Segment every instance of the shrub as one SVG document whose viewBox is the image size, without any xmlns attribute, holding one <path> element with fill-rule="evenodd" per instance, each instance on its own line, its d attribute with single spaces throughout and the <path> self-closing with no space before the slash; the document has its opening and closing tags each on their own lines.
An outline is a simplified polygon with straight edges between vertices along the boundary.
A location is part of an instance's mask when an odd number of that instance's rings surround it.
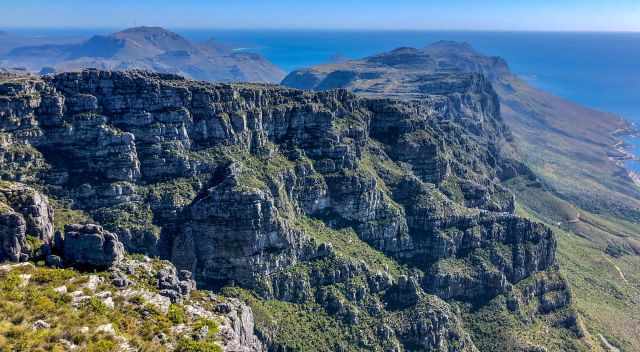
<svg viewBox="0 0 640 352">
<path fill-rule="evenodd" d="M 115 342 L 111 340 L 105 339 L 99 339 L 95 341 L 90 341 L 87 345 L 87 352 L 107 352 L 116 351 L 117 346 Z"/>
<path fill-rule="evenodd" d="M 178 341 L 178 343 L 176 348 L 176 352 L 222 352 L 222 349 L 217 343 L 209 341 L 195 341 L 189 338 L 183 338 Z"/>
<path fill-rule="evenodd" d="M 74 271 L 66 269 L 36 268 L 32 273 L 31 281 L 40 284 L 47 284 L 51 283 L 62 284 L 69 280 L 77 275 Z"/>
<path fill-rule="evenodd" d="M 30 253 L 32 257 L 36 256 L 37 252 L 43 245 L 45 243 L 36 236 L 31 235 L 27 235 L 26 237 L 26 241 L 29 248 Z"/>
<path fill-rule="evenodd" d="M 56 305 L 52 300 L 45 296 L 38 296 L 32 303 L 32 307 L 35 312 L 42 314 L 49 313 L 55 311 L 56 307 Z"/>
<path fill-rule="evenodd" d="M 208 332 L 209 336 L 213 336 L 219 332 L 219 327 L 217 322 L 213 320 L 210 319 L 200 318 L 193 325 L 193 330 L 199 330 L 205 326 L 208 328 Z"/>
<path fill-rule="evenodd" d="M 185 313 L 184 309 L 180 306 L 175 304 L 171 304 L 168 311 L 167 316 L 169 320 L 175 324 L 180 324 L 185 323 L 186 319 L 185 317 Z"/>
<path fill-rule="evenodd" d="M 95 297 L 92 297 L 88 300 L 87 301 L 86 306 L 94 313 L 103 315 L 108 311 L 108 307 L 99 299 Z"/>
</svg>

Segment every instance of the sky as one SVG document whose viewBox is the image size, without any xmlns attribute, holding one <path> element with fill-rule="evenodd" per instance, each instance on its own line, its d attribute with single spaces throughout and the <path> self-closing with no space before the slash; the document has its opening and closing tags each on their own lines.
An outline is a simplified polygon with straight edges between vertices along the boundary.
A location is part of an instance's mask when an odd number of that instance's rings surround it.
<svg viewBox="0 0 640 352">
<path fill-rule="evenodd" d="M 501 30 L 566 31 L 640 31 L 640 0 L 445 0 L 441 1 L 421 0 L 324 0 L 320 1 L 290 0 L 52 0 L 0 0 L 0 26 L 7 28 L 15 27 L 114 28 L 121 28 L 142 25 L 155 25 L 171 28 L 202 28 L 347 29 Z"/>
</svg>

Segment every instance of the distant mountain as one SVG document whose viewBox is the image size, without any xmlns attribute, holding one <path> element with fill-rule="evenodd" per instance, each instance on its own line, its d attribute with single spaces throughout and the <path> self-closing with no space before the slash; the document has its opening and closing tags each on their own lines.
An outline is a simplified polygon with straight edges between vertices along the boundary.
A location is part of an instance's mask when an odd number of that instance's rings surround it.
<svg viewBox="0 0 640 352">
<path fill-rule="evenodd" d="M 7 53 L 4 58 L 8 65 L 19 64 L 33 71 L 39 71 L 44 67 L 52 67 L 59 71 L 68 71 L 86 68 L 94 68 L 118 70 L 133 69 L 142 69 L 165 73 L 174 73 L 195 79 L 211 81 L 232 81 L 279 82 L 285 73 L 258 54 L 235 52 L 211 40 L 202 44 L 196 44 L 177 34 L 159 27 L 136 27 L 108 35 L 96 35 L 85 41 L 75 44 L 52 44 L 17 47 Z"/>
<path fill-rule="evenodd" d="M 10 32 L 8 31 L 0 31 L 0 64 L 3 60 L 5 55 L 9 53 L 10 51 L 19 47 L 30 46 L 39 46 L 48 44 L 52 45 L 76 44 L 88 39 L 77 36 L 28 36 Z"/>
</svg>

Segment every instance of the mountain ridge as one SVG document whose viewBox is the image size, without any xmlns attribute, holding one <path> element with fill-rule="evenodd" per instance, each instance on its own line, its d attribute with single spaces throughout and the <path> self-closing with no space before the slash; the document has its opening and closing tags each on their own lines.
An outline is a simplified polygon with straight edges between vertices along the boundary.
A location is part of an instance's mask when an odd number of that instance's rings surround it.
<svg viewBox="0 0 640 352">
<path fill-rule="evenodd" d="M 624 326 L 637 326 L 637 315 L 640 310 L 636 298 L 640 293 L 637 289 L 637 279 L 627 280 L 640 264 L 637 248 L 640 201 L 639 188 L 621 161 L 629 157 L 621 148 L 620 134 L 635 133 L 631 124 L 617 116 L 583 107 L 533 87 L 512 73 L 503 59 L 481 55 L 467 45 L 449 42 L 440 42 L 425 49 L 410 48 L 335 65 L 323 65 L 293 72 L 282 82 L 286 85 L 307 89 L 323 90 L 339 87 L 364 96 L 389 97 L 407 100 L 420 100 L 456 83 L 443 85 L 438 77 L 454 72 L 478 72 L 488 77 L 499 96 L 501 115 L 513 134 L 514 149 L 510 150 L 511 157 L 522 161 L 530 167 L 537 180 L 533 182 L 517 177 L 505 183 L 514 193 L 518 202 L 517 211 L 522 216 L 544 222 L 558 234 L 561 271 L 571 284 L 577 308 L 583 313 L 585 326 L 606 341 L 613 341 L 616 348 L 634 350 L 640 348 L 636 333 Z M 601 347 L 608 349 L 608 342 Z"/>
<path fill-rule="evenodd" d="M 97 68 L 122 70 L 131 69 L 142 69 L 168 73 L 174 73 L 196 79 L 212 81 L 236 81 L 279 82 L 285 73 L 258 54 L 241 53 L 226 50 L 211 39 L 203 44 L 196 44 L 175 33 L 160 27 L 135 27 L 106 35 L 96 35 L 81 43 L 60 45 L 52 44 L 14 48 L 3 57 L 9 63 L 26 67 L 37 72 L 44 67 L 51 67 L 59 71 L 78 70 L 84 68 Z"/>
<path fill-rule="evenodd" d="M 582 107 L 532 87 L 512 73 L 503 58 L 480 55 L 469 44 L 443 41 L 421 49 L 403 50 L 400 58 L 397 52 L 383 53 L 360 60 L 352 60 L 345 63 L 324 65 L 292 72 L 281 83 L 295 88 L 323 90 L 334 88 L 345 88 L 360 94 L 375 96 L 387 96 L 403 99 L 419 99 L 433 91 L 436 87 L 420 83 L 429 81 L 429 75 L 435 75 L 441 72 L 478 72 L 488 77 L 496 89 L 501 100 L 502 115 L 520 142 L 522 157 L 531 162 L 540 175 L 545 175 L 544 169 L 552 164 L 568 158 L 588 160 L 584 165 L 590 166 L 589 172 L 600 176 L 600 181 L 596 180 L 592 182 L 601 194 L 606 196 L 607 204 L 598 207 L 598 198 L 582 187 L 574 187 L 581 182 L 576 175 L 583 177 L 585 173 L 578 167 L 564 170 L 561 165 L 552 165 L 556 175 L 561 175 L 566 180 L 571 180 L 572 186 L 548 173 L 548 181 L 558 192 L 592 210 L 605 211 L 612 207 L 614 215 L 639 218 L 637 211 L 640 203 L 624 193 L 629 192 L 636 198 L 640 199 L 640 191 L 617 160 L 612 160 L 611 155 L 619 155 L 616 144 L 621 140 L 615 133 L 626 130 L 632 131 L 630 124 L 617 116 Z M 546 159 L 542 159 L 535 149 L 543 145 Z M 567 145 L 553 151 L 551 145 Z M 617 212 L 619 199 L 624 208 Z M 397 60 L 400 66 L 384 60 Z"/>
</svg>

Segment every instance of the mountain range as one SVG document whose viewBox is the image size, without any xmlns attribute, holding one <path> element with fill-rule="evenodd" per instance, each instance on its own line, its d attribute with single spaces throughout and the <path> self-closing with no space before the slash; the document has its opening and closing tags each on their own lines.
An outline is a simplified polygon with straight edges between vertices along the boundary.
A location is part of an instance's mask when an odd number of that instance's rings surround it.
<svg viewBox="0 0 640 352">
<path fill-rule="evenodd" d="M 408 100 L 421 100 L 433 95 L 461 88 L 460 83 L 449 78 L 453 72 L 480 73 L 489 79 L 499 98 L 501 115 L 512 134 L 510 138 L 515 149 L 503 148 L 515 159 L 524 161 L 538 177 L 541 188 L 512 180 L 507 183 L 518 199 L 522 213 L 545 222 L 555 228 L 560 240 L 561 261 L 566 261 L 567 276 L 575 289 L 578 305 L 590 319 L 589 323 L 615 339 L 622 339 L 635 349 L 640 347 L 633 330 L 625 327 L 638 325 L 636 314 L 640 311 L 636 299 L 640 294 L 621 272 L 637 272 L 640 234 L 637 224 L 640 217 L 640 188 L 621 162 L 630 156 L 621 148 L 621 136 L 627 133 L 637 133 L 629 123 L 615 115 L 586 108 L 533 87 L 512 73 L 504 60 L 498 57 L 489 57 L 476 52 L 469 44 L 443 41 L 421 49 L 403 48 L 362 59 L 298 70 L 289 74 L 282 83 L 287 86 L 321 91 L 329 89 L 347 89 L 361 95 Z"/>
<path fill-rule="evenodd" d="M 0 350 L 41 349 L 225 351 L 610 351 L 639 349 L 640 277 L 639 189 L 619 162 L 628 156 L 619 148 L 619 135 L 633 132 L 629 124 L 614 115 L 593 111 L 538 90 L 514 75 L 503 59 L 479 54 L 469 44 L 442 41 L 421 49 L 407 47 L 357 60 L 345 60 L 292 72 L 280 84 L 214 83 L 248 79 L 236 71 L 238 53 L 212 42 L 197 45 L 161 28 L 140 27 L 76 43 L 14 48 L 5 57 L 16 60 L 47 56 L 56 69 L 74 71 L 39 76 L 1 72 L 0 78 L 0 261 L 22 262 L 0 266 L 0 318 Z M 264 59 L 247 60 L 246 73 L 260 70 Z M 206 71 L 209 76 L 185 78 L 183 70 Z"/>
<path fill-rule="evenodd" d="M 24 67 L 31 71 L 40 72 L 72 71 L 87 68 L 94 68 L 114 70 L 140 69 L 158 72 L 179 74 L 193 79 L 213 81 L 226 81 L 278 82 L 284 77 L 284 72 L 257 54 L 232 50 L 211 40 L 196 44 L 175 33 L 159 27 L 135 27 L 108 35 L 96 35 L 85 41 L 67 44 L 49 44 L 15 47 L 6 53 L 0 60 L 5 62 L 5 66 Z"/>
</svg>

